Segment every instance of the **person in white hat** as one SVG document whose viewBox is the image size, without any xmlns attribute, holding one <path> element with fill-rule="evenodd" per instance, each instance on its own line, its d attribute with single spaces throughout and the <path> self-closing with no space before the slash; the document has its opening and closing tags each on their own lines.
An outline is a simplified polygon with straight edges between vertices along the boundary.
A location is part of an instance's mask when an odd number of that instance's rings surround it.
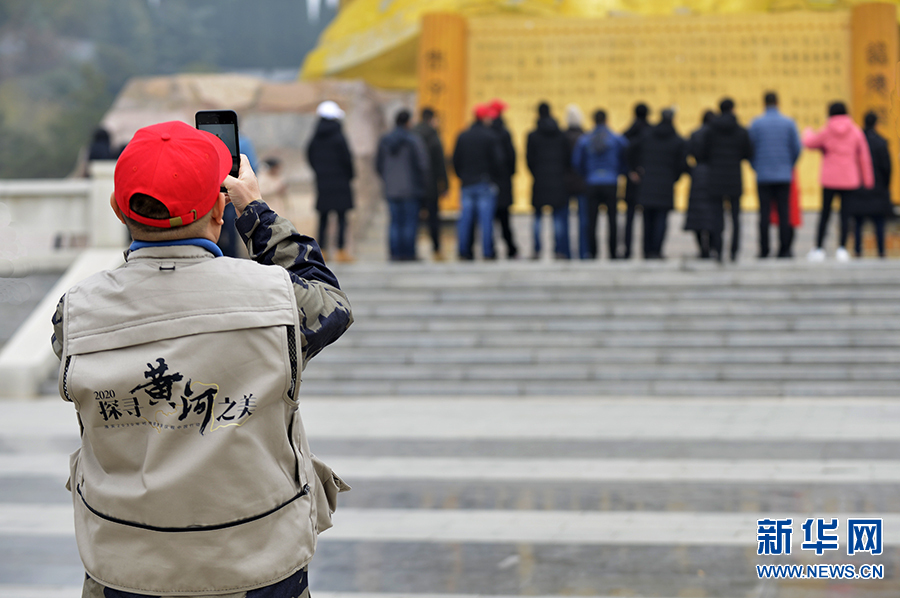
<svg viewBox="0 0 900 598">
<path fill-rule="evenodd" d="M 337 249 L 336 258 L 338 262 L 352 262 L 353 258 L 346 249 L 346 237 L 347 213 L 354 205 L 351 181 L 355 175 L 352 155 L 342 129 L 341 122 L 346 113 L 332 100 L 320 103 L 316 111 L 319 118 L 314 134 L 307 148 L 307 159 L 316 176 L 316 189 L 317 193 L 316 208 L 319 215 L 319 225 L 318 240 L 324 252 L 329 245 L 327 235 L 329 213 L 335 213 L 337 221 L 336 245 Z"/>
</svg>

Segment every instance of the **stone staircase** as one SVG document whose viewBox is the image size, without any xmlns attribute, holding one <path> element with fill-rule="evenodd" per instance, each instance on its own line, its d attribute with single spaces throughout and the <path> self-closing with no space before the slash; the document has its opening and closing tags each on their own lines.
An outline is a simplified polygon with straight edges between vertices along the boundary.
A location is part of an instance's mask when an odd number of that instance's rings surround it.
<svg viewBox="0 0 900 598">
<path fill-rule="evenodd" d="M 896 396 L 900 375 L 900 262 L 861 260 L 843 264 L 747 260 L 723 266 L 684 257 L 659 263 L 561 262 L 542 261 L 392 264 L 364 263 L 335 267 L 354 308 L 356 323 L 341 340 L 318 356 L 304 374 L 304 392 L 311 395 L 371 395 L 788 396 Z"/>
</svg>

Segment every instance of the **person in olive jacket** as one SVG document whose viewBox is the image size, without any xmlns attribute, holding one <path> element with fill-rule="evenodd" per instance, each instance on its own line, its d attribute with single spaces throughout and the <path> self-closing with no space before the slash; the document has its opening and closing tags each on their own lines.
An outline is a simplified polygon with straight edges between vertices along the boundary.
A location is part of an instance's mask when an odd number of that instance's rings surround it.
<svg viewBox="0 0 900 598">
<path fill-rule="evenodd" d="M 720 103 L 720 115 L 714 118 L 704 136 L 699 158 L 709 166 L 708 179 L 708 193 L 713 201 L 729 202 L 732 222 L 732 233 L 730 251 L 731 260 L 736 261 L 739 253 L 740 245 L 740 202 L 743 191 L 741 163 L 752 158 L 753 150 L 748 131 L 739 124 L 734 113 L 734 101 L 725 97 Z"/>
<path fill-rule="evenodd" d="M 647 253 L 644 259 L 662 259 L 662 248 L 667 228 L 668 213 L 674 208 L 674 185 L 687 169 L 686 156 L 687 147 L 685 141 L 676 131 L 673 124 L 674 110 L 666 109 L 661 112 L 661 121 L 646 131 L 628 147 L 628 163 L 634 165 L 634 171 L 640 184 L 637 191 L 637 199 L 643 210 L 644 236 L 646 240 Z"/>
<path fill-rule="evenodd" d="M 429 158 L 431 170 L 431 175 L 426 185 L 422 206 L 427 215 L 427 223 L 430 236 L 432 241 L 433 254 L 436 260 L 442 260 L 440 248 L 440 225 L 438 199 L 446 193 L 448 188 L 448 182 L 446 166 L 446 158 L 441 140 L 437 129 L 438 123 L 434 110 L 426 106 L 421 112 L 420 122 L 413 128 L 413 132 L 421 137 L 425 145 Z"/>
<path fill-rule="evenodd" d="M 552 207 L 555 245 L 555 256 L 559 259 L 570 259 L 571 255 L 569 243 L 568 208 L 569 200 L 565 186 L 565 178 L 570 160 L 568 141 L 550 112 L 548 103 L 541 103 L 538 108 L 537 128 L 528 135 L 526 149 L 526 162 L 533 176 L 532 202 L 535 209 L 534 218 L 534 257 L 539 258 L 541 250 L 541 218 L 543 207 Z"/>
<path fill-rule="evenodd" d="M 351 181 L 355 175 L 352 156 L 341 126 L 341 121 L 346 113 L 333 101 L 321 102 L 317 109 L 319 119 L 313 136 L 307 147 L 307 159 L 316 177 L 316 209 L 319 215 L 319 227 L 318 240 L 324 252 L 327 245 L 327 235 L 328 215 L 333 212 L 337 220 L 337 262 L 352 262 L 352 258 L 346 250 L 346 212 L 354 207 Z"/>
</svg>

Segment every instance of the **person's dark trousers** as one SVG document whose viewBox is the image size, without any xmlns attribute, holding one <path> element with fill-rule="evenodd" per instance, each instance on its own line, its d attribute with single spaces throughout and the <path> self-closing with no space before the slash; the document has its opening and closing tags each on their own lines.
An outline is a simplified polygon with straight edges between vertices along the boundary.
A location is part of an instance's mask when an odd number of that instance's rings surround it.
<svg viewBox="0 0 900 598">
<path fill-rule="evenodd" d="M 724 243 L 723 232 L 719 232 L 709 231 L 711 254 L 714 254 L 716 259 L 720 262 L 724 261 L 723 249 Z"/>
<path fill-rule="evenodd" d="M 709 231 L 703 230 L 699 230 L 695 232 L 694 230 L 699 250 L 699 257 L 702 259 L 710 259 L 711 241 Z"/>
<path fill-rule="evenodd" d="M 662 248 L 667 228 L 667 222 L 668 210 L 664 209 L 658 209 L 643 207 L 644 232 L 644 236 L 647 240 L 646 244 L 647 252 L 644 259 L 662 259 Z"/>
<path fill-rule="evenodd" d="M 415 244 L 418 225 L 419 202 L 418 198 L 390 198 L 388 202 L 390 210 L 389 246 L 391 261 L 410 261 L 415 260 Z"/>
<path fill-rule="evenodd" d="M 632 253 L 633 231 L 633 224 L 637 205 L 637 192 L 639 184 L 634 182 L 629 179 L 626 184 L 625 193 L 626 212 L 625 217 L 624 244 L 624 251 L 623 255 L 624 259 L 630 259 Z M 646 240 L 643 247 L 646 249 Z"/>
<path fill-rule="evenodd" d="M 457 224 L 458 242 L 458 250 L 461 259 L 468 260 L 473 259 L 472 247 L 476 220 L 481 231 L 482 241 L 482 253 L 484 258 L 491 259 L 495 258 L 493 238 L 493 222 L 496 206 L 496 192 L 494 187 L 486 182 L 462 187 L 461 192 L 461 213 Z"/>
<path fill-rule="evenodd" d="M 737 257 L 739 253 L 740 245 L 741 226 L 740 221 L 741 215 L 740 198 L 732 198 L 728 195 L 721 198 L 723 202 L 728 202 L 732 221 L 732 233 L 730 255 L 732 261 L 736 261 Z M 719 254 L 721 257 L 721 250 Z"/>
<path fill-rule="evenodd" d="M 591 233 L 588 221 L 588 201 L 585 195 L 577 195 L 578 215 L 578 257 L 581 259 L 590 259 L 589 244 L 588 238 Z"/>
<path fill-rule="evenodd" d="M 846 246 L 850 231 L 850 223 L 851 217 L 849 214 L 849 205 L 851 201 L 851 197 L 852 191 L 843 191 L 841 194 L 841 207 L 839 215 L 840 219 L 839 240 L 839 247 L 845 248 Z"/>
<path fill-rule="evenodd" d="M 346 210 L 328 210 L 319 212 L 319 230 L 317 240 L 321 248 L 324 249 L 327 247 L 327 235 L 328 217 L 330 213 L 335 213 L 337 221 L 337 247 L 339 250 L 344 248 L 345 244 L 346 222 Z"/>
<path fill-rule="evenodd" d="M 553 210 L 552 215 L 552 221 L 554 236 L 555 254 L 556 258 L 570 259 L 571 255 L 569 231 L 569 212 L 568 203 L 563 207 Z M 541 252 L 541 229 L 542 213 L 541 209 L 536 209 L 534 216 L 534 223 L 533 227 L 534 239 L 534 256 L 539 256 Z"/>
<path fill-rule="evenodd" d="M 240 257 L 238 250 L 239 237 L 235 226 L 236 214 L 234 206 L 230 203 L 227 203 L 223 215 L 224 222 L 222 226 L 220 236 L 217 244 L 225 256 L 230 257 Z"/>
<path fill-rule="evenodd" d="M 599 257 L 597 239 L 597 223 L 600 204 L 607 206 L 609 259 L 616 259 L 617 243 L 617 185 L 611 185 L 589 185 L 587 191 L 587 208 L 586 212 L 587 228 L 588 255 L 591 259 Z"/>
<path fill-rule="evenodd" d="M 426 224 L 432 243 L 433 252 L 436 254 L 440 253 L 440 226 L 438 196 L 431 196 L 425 198 L 422 203 L 422 208 L 426 213 Z"/>
<path fill-rule="evenodd" d="M 495 209 L 495 221 L 500 224 L 501 233 L 507 248 L 507 257 L 511 259 L 518 255 L 518 249 L 513 236 L 510 220 L 509 206 L 497 206 Z"/>
<path fill-rule="evenodd" d="M 791 248 L 793 237 L 793 228 L 790 223 L 789 216 L 789 205 L 790 183 L 758 183 L 759 209 L 759 242 L 760 250 L 759 257 L 764 258 L 768 257 L 770 252 L 770 244 L 769 235 L 771 206 L 773 202 L 776 206 L 779 220 L 779 245 L 778 258 L 792 257 Z"/>
<path fill-rule="evenodd" d="M 877 248 L 879 257 L 885 257 L 885 217 L 882 215 L 868 217 L 872 219 L 875 231 Z M 861 257 L 862 253 L 862 244 L 863 224 L 866 217 L 855 217 L 855 231 L 854 248 L 856 257 Z"/>
<path fill-rule="evenodd" d="M 830 188 L 822 188 L 822 204 L 818 224 L 816 242 L 816 248 L 822 250 L 831 214 L 833 201 L 836 195 L 841 195 L 843 204 L 843 197 L 848 192 Z"/>
</svg>

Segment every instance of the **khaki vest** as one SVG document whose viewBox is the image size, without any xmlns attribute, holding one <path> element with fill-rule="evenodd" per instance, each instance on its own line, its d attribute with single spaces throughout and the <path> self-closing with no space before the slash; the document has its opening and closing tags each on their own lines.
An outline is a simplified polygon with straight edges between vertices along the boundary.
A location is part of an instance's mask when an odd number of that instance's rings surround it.
<svg viewBox="0 0 900 598">
<path fill-rule="evenodd" d="M 315 550 L 317 532 L 330 525 L 330 513 L 317 513 L 316 502 L 324 490 L 315 472 L 297 404 L 299 315 L 290 279 L 284 268 L 213 256 L 198 247 L 143 248 L 132 253 L 124 267 L 93 276 L 66 293 L 60 392 L 75 404 L 83 427 L 82 448 L 71 457 L 70 469 L 77 542 L 88 575 L 109 587 L 144 594 L 224 594 L 265 586 L 283 579 L 308 563 Z"/>
</svg>

